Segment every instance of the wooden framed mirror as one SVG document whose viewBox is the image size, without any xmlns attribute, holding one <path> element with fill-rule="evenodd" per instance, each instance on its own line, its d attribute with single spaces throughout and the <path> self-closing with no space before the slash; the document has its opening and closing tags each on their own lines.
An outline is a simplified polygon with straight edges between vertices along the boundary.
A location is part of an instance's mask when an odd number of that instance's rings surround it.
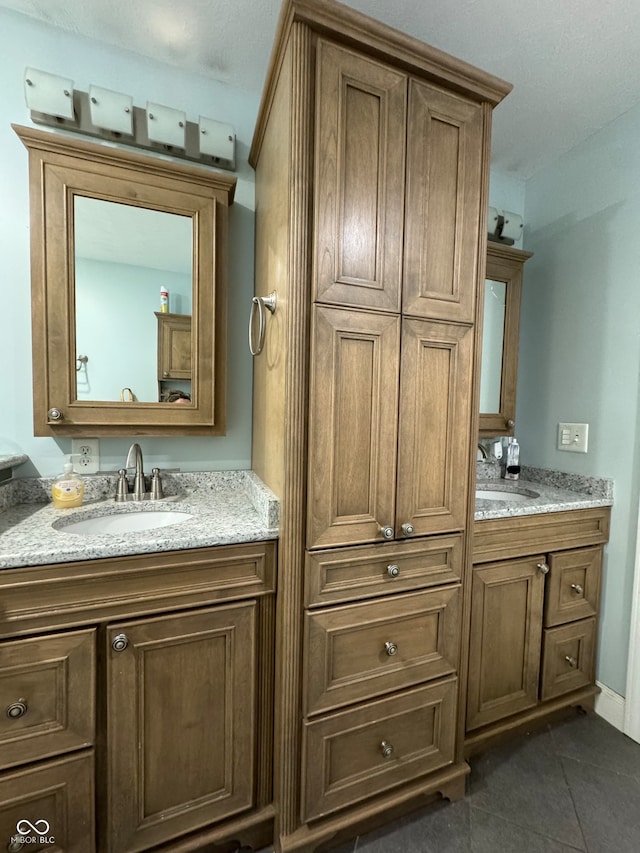
<svg viewBox="0 0 640 853">
<path fill-rule="evenodd" d="M 484 437 L 514 434 L 516 405 L 516 393 L 523 266 L 532 253 L 488 240 L 482 324 L 482 355 L 481 359 L 479 436 Z"/>
<path fill-rule="evenodd" d="M 116 435 L 223 434 L 225 430 L 226 258 L 228 206 L 233 202 L 236 178 L 210 170 L 15 125 L 14 129 L 29 152 L 31 239 L 34 435 Z M 174 326 L 162 321 L 164 313 Z M 166 329 L 180 330 L 167 336 Z"/>
</svg>

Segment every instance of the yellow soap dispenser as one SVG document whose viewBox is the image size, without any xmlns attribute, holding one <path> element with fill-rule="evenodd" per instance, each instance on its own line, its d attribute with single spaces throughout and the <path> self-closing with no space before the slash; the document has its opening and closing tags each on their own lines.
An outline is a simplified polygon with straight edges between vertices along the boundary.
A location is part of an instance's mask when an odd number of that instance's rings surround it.
<svg viewBox="0 0 640 853">
<path fill-rule="evenodd" d="M 82 505 L 84 494 L 84 482 L 80 476 L 74 472 L 72 461 L 67 461 L 63 467 L 63 473 L 58 476 L 54 481 L 52 487 L 52 499 L 54 507 L 62 509 L 78 507 Z"/>
</svg>

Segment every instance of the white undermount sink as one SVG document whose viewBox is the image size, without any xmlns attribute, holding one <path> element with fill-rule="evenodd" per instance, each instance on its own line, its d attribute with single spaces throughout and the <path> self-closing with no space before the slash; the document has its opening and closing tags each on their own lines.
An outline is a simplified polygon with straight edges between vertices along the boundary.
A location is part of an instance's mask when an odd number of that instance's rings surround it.
<svg viewBox="0 0 640 853">
<path fill-rule="evenodd" d="M 91 518 L 86 518 L 54 525 L 60 532 L 84 535 L 123 534 L 163 527 L 186 521 L 193 517 L 189 512 L 176 510 L 143 510 L 107 514 Z"/>
<path fill-rule="evenodd" d="M 524 502 L 539 497 L 539 493 L 531 489 L 519 488 L 477 488 L 475 493 L 476 499 L 497 501 Z"/>
</svg>

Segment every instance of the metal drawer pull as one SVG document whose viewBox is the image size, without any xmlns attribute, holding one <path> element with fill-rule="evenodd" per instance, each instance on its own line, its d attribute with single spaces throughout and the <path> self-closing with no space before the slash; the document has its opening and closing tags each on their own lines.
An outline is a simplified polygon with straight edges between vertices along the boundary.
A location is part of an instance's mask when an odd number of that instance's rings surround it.
<svg viewBox="0 0 640 853">
<path fill-rule="evenodd" d="M 123 651 L 127 648 L 128 644 L 128 639 L 126 635 L 122 633 L 116 636 L 112 641 L 112 649 L 117 652 Z"/>
<path fill-rule="evenodd" d="M 386 741 L 383 740 L 380 745 L 381 751 L 384 758 L 388 758 L 392 756 L 394 749 L 392 745 Z"/>
<path fill-rule="evenodd" d="M 11 719 L 17 719 L 23 717 L 27 713 L 28 707 L 27 701 L 25 699 L 21 699 L 9 705 L 6 710 L 7 717 Z"/>
<path fill-rule="evenodd" d="M 389 577 L 394 578 L 398 577 L 400 573 L 399 567 L 395 564 L 391 564 L 387 566 L 387 573 Z"/>
<path fill-rule="evenodd" d="M 24 849 L 26 849 L 27 842 L 23 837 L 15 835 L 17 836 L 12 836 L 7 847 L 7 853 L 19 853 Z"/>
<path fill-rule="evenodd" d="M 272 314 L 276 312 L 277 299 L 276 292 L 274 291 L 265 297 L 259 296 L 253 296 L 249 321 L 249 348 L 252 356 L 257 356 L 262 352 L 264 344 L 266 327 L 266 309 Z M 255 322 L 256 314 L 259 320 L 258 337 L 257 342 L 255 339 Z"/>
<path fill-rule="evenodd" d="M 549 566 L 545 563 L 538 563 L 537 566 L 541 573 L 546 575 L 550 571 Z"/>
<path fill-rule="evenodd" d="M 405 536 L 411 536 L 414 532 L 414 528 L 412 524 L 407 522 L 402 525 L 402 531 Z"/>
<path fill-rule="evenodd" d="M 581 595 L 583 594 L 584 590 L 582 586 L 582 585 L 574 583 L 575 584 L 571 584 L 571 588 L 576 594 Z"/>
<path fill-rule="evenodd" d="M 393 527 L 389 526 L 380 526 L 379 530 L 384 538 L 390 540 L 388 539 L 393 539 L 394 535 L 394 531 Z"/>
<path fill-rule="evenodd" d="M 397 644 L 392 642 L 388 641 L 385 644 L 385 649 L 388 656 L 396 656 L 398 649 Z"/>
<path fill-rule="evenodd" d="M 578 664 L 578 662 L 576 658 L 566 655 L 565 659 L 572 668 L 576 668 Z"/>
</svg>

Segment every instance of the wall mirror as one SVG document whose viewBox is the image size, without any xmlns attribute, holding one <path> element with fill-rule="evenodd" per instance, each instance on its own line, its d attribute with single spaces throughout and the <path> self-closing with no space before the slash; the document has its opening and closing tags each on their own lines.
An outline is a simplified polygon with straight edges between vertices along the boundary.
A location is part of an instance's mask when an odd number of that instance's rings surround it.
<svg viewBox="0 0 640 853">
<path fill-rule="evenodd" d="M 31 224 L 32 313 L 35 435 L 114 435 L 223 434 L 225 429 L 226 275 L 227 214 L 234 195 L 236 178 L 208 170 L 29 128 L 13 126 L 29 153 Z"/>
<path fill-rule="evenodd" d="M 484 437 L 514 434 L 515 420 L 519 333 L 523 265 L 531 253 L 488 240 L 482 326 L 482 346 L 480 388 L 480 411 L 479 436 Z"/>
</svg>

